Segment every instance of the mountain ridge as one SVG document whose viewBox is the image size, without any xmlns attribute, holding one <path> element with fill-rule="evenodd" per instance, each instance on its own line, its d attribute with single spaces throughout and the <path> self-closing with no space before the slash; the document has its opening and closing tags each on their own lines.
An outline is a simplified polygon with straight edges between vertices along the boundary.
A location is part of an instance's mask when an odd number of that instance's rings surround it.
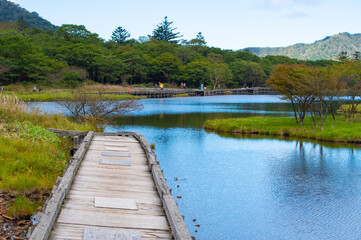
<svg viewBox="0 0 361 240">
<path fill-rule="evenodd" d="M 298 43 L 285 47 L 249 47 L 242 50 L 248 50 L 252 53 L 258 56 L 263 57 L 269 55 L 278 55 L 287 56 L 291 58 L 295 58 L 305 60 L 327 60 L 331 59 L 335 60 L 338 55 L 343 51 L 348 53 L 349 57 L 350 55 L 357 51 L 361 52 L 361 33 L 351 34 L 347 32 L 344 32 L 330 36 L 327 36 L 322 39 L 309 44 L 305 43 Z"/>
<path fill-rule="evenodd" d="M 44 30 L 48 30 L 55 31 L 57 27 L 51 23 L 47 20 L 39 16 L 39 14 L 35 12 L 30 12 L 27 10 L 21 7 L 17 4 L 7 0 L 0 0 L 0 22 L 13 22 L 18 21 L 21 17 L 27 23 L 29 27 L 36 27 Z"/>
</svg>

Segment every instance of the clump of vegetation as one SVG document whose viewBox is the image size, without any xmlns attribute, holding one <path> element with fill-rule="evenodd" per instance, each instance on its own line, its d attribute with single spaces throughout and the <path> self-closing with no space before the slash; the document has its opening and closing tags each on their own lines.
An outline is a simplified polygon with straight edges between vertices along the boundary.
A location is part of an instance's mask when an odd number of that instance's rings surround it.
<svg viewBox="0 0 361 240">
<path fill-rule="evenodd" d="M 12 216 L 16 216 L 19 218 L 27 218 L 31 216 L 36 211 L 39 206 L 41 206 L 41 203 L 37 202 L 35 202 L 35 203 L 31 201 L 25 196 L 20 196 L 22 197 L 16 197 L 15 200 L 11 206 L 10 206 L 8 212 L 7 210 L 7 215 Z"/>
<path fill-rule="evenodd" d="M 357 143 L 361 143 L 361 118 L 354 119 L 353 121 L 345 121 L 343 116 L 338 117 L 336 123 L 329 115 L 329 119 L 325 122 L 324 131 L 315 127 L 312 117 L 305 117 L 303 126 L 297 125 L 293 118 L 281 117 L 255 117 L 232 119 L 209 120 L 205 122 L 205 129 L 214 130 L 224 132 L 244 134 L 257 134 L 264 135 L 285 136 L 306 138 L 324 141 L 344 142 Z"/>
<path fill-rule="evenodd" d="M 227 95 L 231 95 L 233 93 L 231 91 L 227 91 L 223 94 Z"/>
<path fill-rule="evenodd" d="M 361 113 L 361 105 L 357 105 L 356 107 L 352 107 L 352 105 L 350 104 L 344 104 L 336 111 L 339 113 L 347 114 L 348 115 L 357 114 Z"/>
<path fill-rule="evenodd" d="M 174 97 L 189 97 L 189 94 L 183 93 L 185 94 L 178 94 L 171 96 Z"/>
<path fill-rule="evenodd" d="M 16 196 L 15 200 L 7 207 L 8 213 L 18 218 L 24 217 L 32 214 L 38 206 L 42 204 L 44 200 L 41 196 L 50 192 L 58 176 L 60 177 L 70 157 L 71 140 L 67 138 L 60 138 L 45 128 L 50 128 L 48 127 L 82 131 L 97 130 L 96 126 L 89 123 L 79 124 L 62 115 L 51 115 L 42 113 L 38 110 L 31 111 L 26 108 L 26 104 L 14 96 L 0 94 L 0 184 L 0 191 L 4 194 L 11 194 Z"/>
</svg>

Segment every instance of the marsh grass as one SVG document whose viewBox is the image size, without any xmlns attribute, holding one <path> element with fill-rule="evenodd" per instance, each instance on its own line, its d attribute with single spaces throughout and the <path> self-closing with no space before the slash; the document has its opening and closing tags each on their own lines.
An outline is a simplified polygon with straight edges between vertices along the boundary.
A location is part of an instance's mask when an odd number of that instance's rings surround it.
<svg viewBox="0 0 361 240">
<path fill-rule="evenodd" d="M 325 123 L 323 132 L 319 127 L 315 126 L 311 118 L 306 116 L 303 126 L 298 126 L 293 118 L 281 117 L 255 117 L 232 119 L 211 120 L 205 121 L 205 128 L 217 131 L 233 133 L 283 136 L 298 137 L 326 141 L 360 143 L 361 141 L 361 127 L 360 118 L 357 118 L 351 121 L 345 121 L 344 116 L 338 116 L 337 121 L 335 121 L 330 117 Z"/>
<path fill-rule="evenodd" d="M 31 201 L 25 196 L 20 196 L 22 197 L 16 197 L 14 202 L 9 208 L 7 215 L 17 216 L 19 218 L 23 218 L 30 217 L 36 210 L 41 204 L 42 203 L 36 202 L 35 203 Z"/>
<path fill-rule="evenodd" d="M 123 91 L 127 91 L 128 88 L 118 85 L 103 84 L 91 83 L 85 83 L 75 89 L 42 87 L 42 92 L 33 91 L 33 86 L 13 85 L 5 86 L 5 90 L 7 90 L 3 92 L 8 95 L 16 95 L 20 100 L 25 101 L 51 101 L 68 100 L 73 98 L 72 92 L 80 90 L 84 92 L 91 93 L 117 92 Z M 124 94 L 120 95 L 116 94 L 102 94 L 104 95 L 112 100 L 118 100 L 139 99 L 140 97 L 133 96 L 128 94 Z"/>
<path fill-rule="evenodd" d="M 190 96 L 186 93 L 182 94 L 178 94 L 171 96 L 174 97 L 188 97 Z"/>
<path fill-rule="evenodd" d="M 31 193 L 35 192 L 44 193 L 50 192 L 53 185 L 55 184 L 57 177 L 62 175 L 70 156 L 71 141 L 67 138 L 60 138 L 45 128 L 54 128 L 83 131 L 97 130 L 96 124 L 87 123 L 83 124 L 75 123 L 70 119 L 60 114 L 54 115 L 43 113 L 37 109 L 29 111 L 24 103 L 15 96 L 5 95 L 0 95 L 0 193 L 13 193 L 16 197 L 15 201 L 7 208 L 10 214 L 16 217 L 27 216 L 35 211 L 36 207 L 40 205 L 42 200 L 37 200 L 31 199 Z"/>
</svg>

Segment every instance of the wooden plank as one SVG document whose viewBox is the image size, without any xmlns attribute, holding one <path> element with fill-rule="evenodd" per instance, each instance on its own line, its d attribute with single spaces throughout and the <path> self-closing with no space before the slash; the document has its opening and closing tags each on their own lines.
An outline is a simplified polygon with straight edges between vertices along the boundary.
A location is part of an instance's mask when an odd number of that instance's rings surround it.
<svg viewBox="0 0 361 240">
<path fill-rule="evenodd" d="M 95 207 L 104 208 L 115 208 L 120 209 L 137 210 L 138 208 L 135 200 L 134 199 L 116 198 L 96 197 L 94 199 L 94 205 Z"/>
<path fill-rule="evenodd" d="M 77 176 L 85 176 L 92 175 L 96 177 L 97 176 L 101 177 L 102 176 L 107 175 L 111 178 L 114 176 L 118 176 L 120 175 L 124 177 L 129 177 L 128 179 L 132 177 L 137 177 L 150 178 L 150 182 L 152 179 L 149 173 L 149 171 L 145 172 L 141 171 L 139 172 L 132 169 L 122 169 L 121 173 L 119 170 L 120 169 L 106 168 L 96 166 L 94 167 L 83 167 L 78 171 Z"/>
<path fill-rule="evenodd" d="M 131 156 L 129 152 L 105 152 L 105 151 L 100 154 L 103 156 L 107 156 L 122 157 L 129 157 Z"/>
<path fill-rule="evenodd" d="M 123 173 L 124 172 L 128 171 L 129 172 L 134 172 L 135 169 L 138 172 L 142 172 L 146 173 L 149 172 L 149 167 L 144 165 L 135 165 L 133 161 L 133 165 L 132 168 L 125 168 L 121 166 L 109 165 L 99 165 L 98 163 L 92 164 L 94 163 L 90 163 L 84 166 L 83 164 L 82 168 L 89 169 L 95 169 L 112 170 L 116 170 L 121 169 Z"/>
<path fill-rule="evenodd" d="M 65 224 L 61 223 L 57 223 L 57 228 L 53 230 L 53 232 L 50 238 L 50 240 L 81 240 L 84 230 L 87 226 L 83 225 Z M 151 239 L 168 239 L 168 240 L 172 239 L 171 235 L 168 230 L 157 230 L 137 229 L 133 229 L 140 232 L 142 240 Z M 121 228 L 116 228 L 119 229 Z"/>
<path fill-rule="evenodd" d="M 140 233 L 139 231 L 129 230 L 119 229 L 101 228 L 87 227 L 84 229 L 83 240 L 140 240 Z"/>
<path fill-rule="evenodd" d="M 104 150 L 109 151 L 116 151 L 125 152 L 129 152 L 129 149 L 126 147 L 109 147 L 105 146 L 104 149 Z"/>
<path fill-rule="evenodd" d="M 155 187 L 153 186 L 145 185 L 141 185 L 137 183 L 128 182 L 126 183 L 120 183 L 111 185 L 108 183 L 101 183 L 95 184 L 91 183 L 79 182 L 75 181 L 74 186 L 73 185 L 72 190 L 78 190 L 83 188 L 87 188 L 93 190 L 99 190 L 103 189 L 105 191 L 122 191 L 126 190 L 139 191 L 151 192 L 155 191 Z"/>
<path fill-rule="evenodd" d="M 105 197 L 127 198 L 131 198 L 136 200 L 139 204 L 144 203 L 144 204 L 157 205 L 161 205 L 161 202 L 157 194 L 153 192 L 135 192 L 131 191 L 113 192 L 99 192 L 97 191 L 84 189 L 83 191 L 70 192 L 67 198 L 67 201 L 82 202 L 87 202 L 92 203 L 94 196 L 101 194 Z"/>
<path fill-rule="evenodd" d="M 123 147 L 127 147 L 123 144 L 115 143 L 106 143 L 106 142 L 102 144 L 105 146 L 110 146 Z"/>
<path fill-rule="evenodd" d="M 99 159 L 96 161 L 91 162 L 89 161 L 87 162 L 82 164 L 82 166 L 90 167 L 94 169 L 99 168 L 115 168 L 124 169 L 124 166 L 110 165 L 99 165 Z M 147 166 L 145 162 L 140 162 L 132 159 L 132 168 L 129 168 L 130 171 L 149 171 L 149 166 Z M 111 160 L 130 160 L 129 158 L 119 159 L 120 158 L 115 158 Z M 111 159 L 110 157 L 106 159 Z"/>
<path fill-rule="evenodd" d="M 108 213 L 123 214 L 146 215 L 161 216 L 165 216 L 165 213 L 161 205 L 146 204 L 142 203 L 137 203 L 138 210 L 126 209 L 108 208 L 104 208 L 103 207 L 102 212 Z M 70 209 L 78 211 L 91 211 L 96 212 L 100 210 L 94 206 L 94 197 L 92 197 L 92 202 L 81 202 L 72 200 L 72 202 L 68 201 L 64 203 L 63 208 L 66 209 Z"/>
<path fill-rule="evenodd" d="M 159 216 L 134 215 L 130 214 L 119 214 L 99 212 L 79 211 L 74 210 L 62 209 L 62 210 L 57 221 L 61 223 L 78 224 L 92 226 L 116 227 L 127 228 L 153 229 L 162 230 L 167 230 L 169 229 L 167 221 L 165 217 Z"/>
<path fill-rule="evenodd" d="M 119 142 L 126 143 L 138 143 L 138 141 L 136 140 L 120 139 L 97 139 L 99 138 L 92 140 L 94 141 L 109 142 L 117 142 L 121 143 Z"/>
<path fill-rule="evenodd" d="M 101 183 L 104 184 L 109 184 L 111 185 L 115 183 L 116 184 L 129 184 L 134 183 L 135 185 L 154 186 L 154 184 L 152 180 L 147 180 L 150 178 L 139 177 L 133 176 L 135 177 L 129 177 L 121 175 L 110 178 L 100 178 L 96 176 L 92 176 L 90 175 L 88 176 L 81 176 L 77 177 L 75 184 L 84 182 L 91 183 L 95 185 L 97 185 Z"/>
<path fill-rule="evenodd" d="M 127 166 L 131 166 L 131 162 L 129 161 L 122 160 L 112 159 L 99 159 L 99 164 L 108 165 L 114 165 Z"/>
</svg>

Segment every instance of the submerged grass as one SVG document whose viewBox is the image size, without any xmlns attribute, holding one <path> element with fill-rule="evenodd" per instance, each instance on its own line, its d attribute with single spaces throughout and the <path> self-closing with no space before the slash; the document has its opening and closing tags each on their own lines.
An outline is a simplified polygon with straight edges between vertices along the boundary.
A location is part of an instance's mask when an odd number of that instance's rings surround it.
<svg viewBox="0 0 361 240">
<path fill-rule="evenodd" d="M 208 129 L 217 131 L 233 133 L 270 135 L 281 136 L 299 137 L 325 141 L 361 143 L 361 123 L 359 118 L 352 121 L 345 121 L 342 116 L 338 116 L 337 121 L 334 121 L 331 117 L 325 122 L 323 132 L 319 127 L 315 127 L 311 117 L 306 117 L 303 126 L 298 126 L 293 118 L 281 117 L 255 117 L 232 119 L 211 120 L 205 121 L 205 128 Z"/>
</svg>

